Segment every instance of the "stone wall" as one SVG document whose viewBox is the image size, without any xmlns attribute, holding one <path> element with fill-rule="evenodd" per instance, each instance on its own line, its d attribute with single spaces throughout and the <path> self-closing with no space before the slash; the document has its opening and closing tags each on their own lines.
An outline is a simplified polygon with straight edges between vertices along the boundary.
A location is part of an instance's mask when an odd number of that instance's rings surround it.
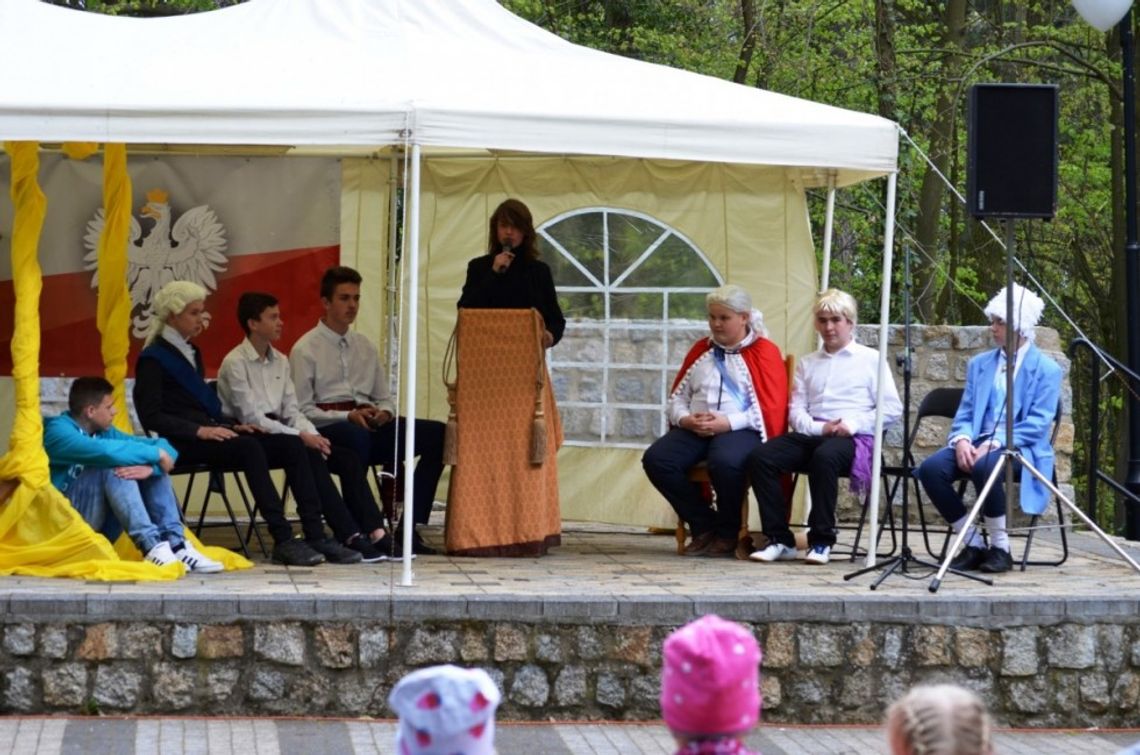
<svg viewBox="0 0 1140 755">
<path fill-rule="evenodd" d="M 391 687 L 404 674 L 420 666 L 447 662 L 486 667 L 504 692 L 501 720 L 657 719 L 661 643 L 676 624 L 613 625 L 551 622 L 436 620 L 391 623 L 360 620 L 236 620 L 228 623 L 119 620 L 92 623 L 24 622 L 12 615 L 0 647 L 0 711 L 7 713 L 132 713 L 262 715 L 392 716 L 386 702 Z M 1102 727 L 1135 726 L 1140 717 L 1140 629 L 1135 614 L 1100 617 L 1100 623 L 1089 623 L 1089 600 L 1081 620 L 1063 616 L 1032 623 L 1011 617 L 999 627 L 992 622 L 908 623 L 902 620 L 798 621 L 791 618 L 751 624 L 764 651 L 762 683 L 765 721 L 807 723 L 876 723 L 888 703 L 915 683 L 950 680 L 978 690 L 1000 723 L 1013 726 Z"/>
</svg>

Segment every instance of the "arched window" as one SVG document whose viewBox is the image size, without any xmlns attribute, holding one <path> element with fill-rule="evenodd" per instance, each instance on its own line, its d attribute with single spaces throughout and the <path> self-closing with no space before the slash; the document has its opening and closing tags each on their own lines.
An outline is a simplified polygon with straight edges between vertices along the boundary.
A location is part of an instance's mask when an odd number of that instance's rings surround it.
<svg viewBox="0 0 1140 755">
<path fill-rule="evenodd" d="M 569 323 L 562 341 L 550 353 L 550 367 L 568 445 L 642 448 L 665 432 L 663 405 L 673 377 L 690 345 L 707 331 L 704 295 L 723 281 L 703 253 L 680 232 L 645 214 L 627 210 L 594 207 L 579 209 L 557 216 L 536 229 L 545 247 L 543 257 L 552 270 L 560 304 Z"/>
</svg>

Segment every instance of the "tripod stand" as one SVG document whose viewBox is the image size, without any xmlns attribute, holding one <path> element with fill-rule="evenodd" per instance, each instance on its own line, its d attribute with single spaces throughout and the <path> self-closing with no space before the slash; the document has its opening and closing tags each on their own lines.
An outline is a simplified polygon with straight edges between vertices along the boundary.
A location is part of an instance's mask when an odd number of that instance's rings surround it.
<svg viewBox="0 0 1140 755">
<path fill-rule="evenodd" d="M 913 461 L 908 447 L 904 452 L 903 463 L 898 470 L 902 487 L 902 504 L 901 515 L 902 529 L 899 554 L 874 565 L 859 569 L 843 576 L 845 581 L 879 569 L 883 571 L 868 587 L 873 590 L 894 573 L 906 576 L 912 567 L 919 566 L 933 571 L 940 565 L 919 559 L 913 553 L 908 544 L 909 520 L 909 492 L 912 481 L 905 478 L 910 475 Z M 911 281 L 909 248 L 903 247 L 904 266 L 903 306 L 904 310 L 904 352 L 896 358 L 903 370 L 903 438 L 909 441 L 911 432 L 910 421 L 912 366 L 911 327 Z M 987 578 L 953 570 L 956 574 L 992 585 L 992 581 Z M 881 348 L 886 348 L 886 344 L 881 344 Z"/>
<path fill-rule="evenodd" d="M 1016 370 L 1017 342 L 1015 332 L 1018 324 L 1014 319 L 1013 259 L 1015 240 L 1015 221 L 1011 218 L 1006 221 L 1006 337 L 1004 346 L 1007 357 L 1005 407 L 1006 446 L 1001 449 L 1000 455 L 968 515 L 966 521 L 947 550 L 944 561 L 929 586 L 929 592 L 936 593 L 947 571 L 952 571 L 949 565 L 976 521 L 984 505 L 1004 469 L 1007 512 L 1014 481 L 1015 465 L 1020 465 L 1023 476 L 1026 470 L 1050 490 L 1057 499 L 1068 507 L 1071 513 L 1080 519 L 1136 571 L 1140 574 L 1140 566 L 1083 512 L 1073 501 L 1068 498 L 1025 457 L 1014 444 L 1014 374 Z"/>
</svg>

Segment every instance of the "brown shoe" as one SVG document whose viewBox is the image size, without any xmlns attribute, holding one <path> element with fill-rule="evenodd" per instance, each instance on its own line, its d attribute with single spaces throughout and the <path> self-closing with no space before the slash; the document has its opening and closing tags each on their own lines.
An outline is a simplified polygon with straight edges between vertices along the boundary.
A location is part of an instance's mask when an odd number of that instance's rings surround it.
<svg viewBox="0 0 1140 755">
<path fill-rule="evenodd" d="M 737 542 L 735 538 L 716 538 L 708 548 L 699 555 L 710 557 L 717 557 L 734 556 Z"/>
<path fill-rule="evenodd" d="M 685 556 L 690 556 L 701 555 L 712 545 L 715 538 L 715 534 L 712 530 L 693 537 L 685 548 L 683 552 Z"/>
</svg>

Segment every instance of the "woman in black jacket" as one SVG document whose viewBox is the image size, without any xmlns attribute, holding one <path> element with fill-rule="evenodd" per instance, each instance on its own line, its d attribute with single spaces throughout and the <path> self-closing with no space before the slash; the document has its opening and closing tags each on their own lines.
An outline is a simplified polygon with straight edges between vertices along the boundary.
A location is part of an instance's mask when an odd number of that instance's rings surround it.
<svg viewBox="0 0 1140 755">
<path fill-rule="evenodd" d="M 506 199 L 490 217 L 487 252 L 469 262 L 464 286 L 458 304 L 460 308 L 536 309 L 543 318 L 545 326 L 544 346 L 549 348 L 561 340 L 565 327 L 565 319 L 559 306 L 550 269 L 545 263 L 539 260 L 532 216 L 526 205 L 517 199 Z"/>
</svg>

